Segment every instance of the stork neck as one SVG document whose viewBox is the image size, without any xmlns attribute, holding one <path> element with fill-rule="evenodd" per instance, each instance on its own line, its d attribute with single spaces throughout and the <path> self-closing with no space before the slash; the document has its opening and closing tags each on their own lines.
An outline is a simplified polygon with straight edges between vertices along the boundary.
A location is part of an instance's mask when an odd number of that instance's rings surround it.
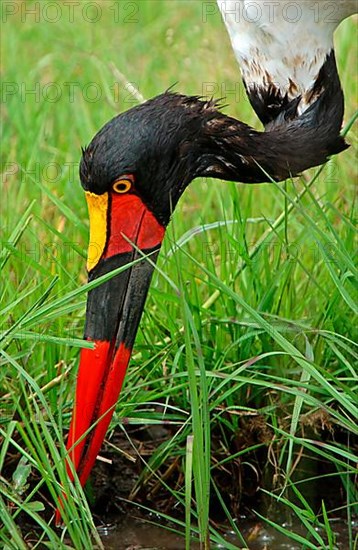
<svg viewBox="0 0 358 550">
<path fill-rule="evenodd" d="M 199 174 L 247 183 L 257 183 L 273 179 L 279 181 L 298 175 L 306 169 L 324 163 L 329 156 L 344 150 L 347 146 L 340 133 L 344 109 L 344 99 L 337 71 L 334 53 L 332 51 L 327 57 L 319 74 L 312 94 L 314 101 L 302 115 L 291 119 L 283 114 L 277 118 L 269 131 L 258 132 L 239 121 L 221 114 L 208 125 L 205 143 L 205 154 L 200 163 L 206 164 L 205 169 L 201 168 Z"/>
</svg>

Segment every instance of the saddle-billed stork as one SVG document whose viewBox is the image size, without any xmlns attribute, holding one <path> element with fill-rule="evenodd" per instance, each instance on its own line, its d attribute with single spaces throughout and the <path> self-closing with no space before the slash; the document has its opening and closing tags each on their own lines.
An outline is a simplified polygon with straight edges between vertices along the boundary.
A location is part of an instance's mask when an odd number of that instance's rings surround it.
<svg viewBox="0 0 358 550">
<path fill-rule="evenodd" d="M 84 338 L 94 343 L 93 349 L 84 348 L 81 352 L 74 408 L 67 444 L 68 454 L 80 481 L 84 485 L 91 471 L 111 420 L 127 369 L 154 267 L 168 223 L 179 199 L 190 182 L 197 177 L 209 177 L 246 183 L 253 183 L 294 177 L 310 167 L 324 163 L 330 155 L 336 154 L 348 147 L 340 135 L 344 104 L 333 48 L 329 48 L 321 59 L 322 63 L 305 97 L 283 92 L 281 86 L 277 88 L 260 84 L 260 71 L 254 57 L 251 65 L 242 63 L 244 77 L 252 103 L 263 122 L 269 123 L 269 131 L 258 132 L 242 122 L 220 112 L 218 102 L 166 92 L 113 118 L 97 133 L 88 147 L 84 149 L 80 165 L 80 178 L 87 200 L 90 223 L 90 240 L 87 266 L 90 282 L 131 262 L 131 266 L 90 291 L 88 297 Z M 276 52 L 275 66 L 282 64 L 281 53 Z M 67 461 L 68 477 L 73 480 L 73 469 Z M 295 77 L 295 66 L 291 66 L 293 83 L 300 84 Z M 264 60 L 264 50 L 255 53 Z M 56 517 L 59 524 L 62 503 Z M 272 40 L 278 39 L 279 29 Z"/>
</svg>

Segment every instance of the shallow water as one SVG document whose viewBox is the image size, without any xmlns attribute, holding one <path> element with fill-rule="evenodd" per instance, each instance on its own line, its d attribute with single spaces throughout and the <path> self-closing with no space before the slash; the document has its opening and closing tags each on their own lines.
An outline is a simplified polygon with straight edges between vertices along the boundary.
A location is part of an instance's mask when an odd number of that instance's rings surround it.
<svg viewBox="0 0 358 550">
<path fill-rule="evenodd" d="M 115 525 L 100 527 L 100 533 L 106 550 L 185 550 L 184 538 L 172 533 L 166 529 L 143 521 L 134 519 Z M 247 542 L 249 550 L 300 550 L 302 545 L 294 542 L 272 528 L 261 523 L 243 519 L 237 524 L 241 532 Z M 331 520 L 331 525 L 336 535 L 336 550 L 349 550 L 348 530 L 346 522 L 342 519 Z M 224 536 L 226 540 L 240 548 L 242 548 L 235 534 L 231 531 L 227 531 Z M 305 537 L 305 532 L 300 525 L 289 525 L 282 523 L 284 527 Z M 193 542 L 190 549 L 195 550 L 199 549 L 199 544 Z M 358 532 L 358 520 L 353 526 L 356 536 Z M 225 548 L 223 545 L 216 548 Z"/>
<path fill-rule="evenodd" d="M 183 538 L 165 529 L 151 525 L 146 522 L 138 520 L 122 524 L 111 528 L 106 535 L 101 536 L 104 546 L 106 550 L 177 550 L 185 548 L 185 543 Z M 199 545 L 194 543 L 192 546 L 193 550 L 199 549 Z"/>
</svg>

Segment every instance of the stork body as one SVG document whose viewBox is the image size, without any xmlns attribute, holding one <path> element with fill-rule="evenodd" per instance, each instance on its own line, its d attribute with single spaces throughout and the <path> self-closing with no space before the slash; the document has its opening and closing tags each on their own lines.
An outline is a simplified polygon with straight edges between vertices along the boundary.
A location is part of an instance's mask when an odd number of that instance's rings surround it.
<svg viewBox="0 0 358 550">
<path fill-rule="evenodd" d="M 74 408 L 67 445 L 69 453 L 68 476 L 73 479 L 72 462 L 82 485 L 86 482 L 107 431 L 123 382 L 143 309 L 153 270 L 170 217 L 186 187 L 197 177 L 204 176 L 247 183 L 256 183 L 274 179 L 279 181 L 298 174 L 309 167 L 321 164 L 331 155 L 344 150 L 347 146 L 340 134 L 343 115 L 343 97 L 333 52 L 329 51 L 319 72 L 320 85 L 310 104 L 290 118 L 268 110 L 267 116 L 262 116 L 263 102 L 258 109 L 262 119 L 275 122 L 270 131 L 258 132 L 241 122 L 222 113 L 217 102 L 167 92 L 115 117 L 102 128 L 83 152 L 80 168 L 80 177 L 87 199 L 90 221 L 90 242 L 87 266 L 91 282 L 115 270 L 119 270 L 114 276 L 89 292 L 86 315 L 85 338 L 93 343 L 93 349 L 83 349 L 81 353 Z M 289 96 L 280 106 L 294 100 Z"/>
<path fill-rule="evenodd" d="M 302 0 L 297 2 L 284 2 L 260 0 L 253 2 L 245 0 L 217 0 L 218 5 L 231 40 L 233 51 L 240 66 L 243 79 L 251 104 L 264 125 L 270 127 L 278 122 L 282 121 L 282 117 L 291 118 L 301 115 L 320 95 L 322 84 L 321 73 L 329 59 L 332 64 L 334 55 L 333 40 L 334 31 L 342 20 L 358 11 L 358 1 L 340 0 L 334 2 Z"/>
</svg>

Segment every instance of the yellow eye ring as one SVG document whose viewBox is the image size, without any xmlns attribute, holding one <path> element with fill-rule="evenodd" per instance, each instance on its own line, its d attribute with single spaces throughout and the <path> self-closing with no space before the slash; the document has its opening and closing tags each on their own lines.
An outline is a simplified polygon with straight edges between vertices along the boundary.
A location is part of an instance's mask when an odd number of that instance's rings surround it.
<svg viewBox="0 0 358 550">
<path fill-rule="evenodd" d="M 122 178 L 118 180 L 113 184 L 113 190 L 117 193 L 122 194 L 126 193 L 131 190 L 132 185 L 132 181 L 128 179 Z"/>
</svg>

